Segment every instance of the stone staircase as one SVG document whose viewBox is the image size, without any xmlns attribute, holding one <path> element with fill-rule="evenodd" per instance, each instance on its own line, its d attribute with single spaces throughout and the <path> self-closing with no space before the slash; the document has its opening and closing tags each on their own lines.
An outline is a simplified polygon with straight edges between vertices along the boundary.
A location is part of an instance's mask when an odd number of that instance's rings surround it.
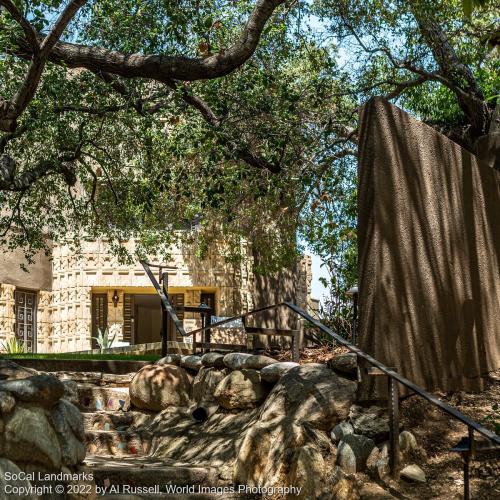
<svg viewBox="0 0 500 500">
<path fill-rule="evenodd" d="M 156 459 L 150 455 L 154 435 L 147 428 L 157 414 L 129 409 L 128 385 L 133 375 L 114 375 L 93 373 L 58 373 L 59 378 L 63 380 L 73 380 L 77 383 L 78 405 L 83 413 L 87 452 L 84 466 L 92 473 L 99 491 L 99 497 L 106 499 L 141 499 L 168 498 L 186 500 L 205 500 L 220 499 L 221 495 L 210 493 L 200 493 L 200 488 L 215 488 L 218 484 L 218 472 L 216 468 Z M 223 496 L 228 499 L 255 498 L 254 496 L 227 493 Z M 175 492 L 167 490 L 174 487 L 185 489 Z M 120 487 L 113 490 L 111 486 Z"/>
</svg>

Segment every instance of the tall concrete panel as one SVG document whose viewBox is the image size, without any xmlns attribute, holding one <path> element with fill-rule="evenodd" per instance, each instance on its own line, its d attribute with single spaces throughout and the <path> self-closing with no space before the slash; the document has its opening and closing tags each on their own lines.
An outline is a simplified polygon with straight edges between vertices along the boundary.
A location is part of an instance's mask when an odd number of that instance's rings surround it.
<svg viewBox="0 0 500 500">
<path fill-rule="evenodd" d="M 414 382 L 428 389 L 455 390 L 474 390 L 482 387 L 483 375 L 500 367 L 500 173 L 491 167 L 495 162 L 483 162 L 443 135 L 382 99 L 374 98 L 363 107 L 360 118 L 359 203 L 359 311 L 361 348 Z M 373 393 L 374 383 L 364 380 L 362 395 L 368 397 Z"/>
</svg>

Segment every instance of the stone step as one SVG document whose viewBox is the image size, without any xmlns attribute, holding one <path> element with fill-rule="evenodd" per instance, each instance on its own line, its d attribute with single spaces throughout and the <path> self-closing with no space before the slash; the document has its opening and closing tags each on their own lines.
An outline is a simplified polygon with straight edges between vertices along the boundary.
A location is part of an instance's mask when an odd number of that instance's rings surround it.
<svg viewBox="0 0 500 500">
<path fill-rule="evenodd" d="M 138 429 L 146 426 L 156 417 L 157 413 L 148 413 L 140 411 L 132 411 L 108 411 L 86 412 L 82 413 L 85 429 L 90 431 L 95 430 L 106 430 L 104 431 L 117 430 Z"/>
<path fill-rule="evenodd" d="M 73 380 L 80 384 L 91 384 L 101 386 L 105 386 L 128 387 L 135 373 L 121 374 L 115 374 L 96 372 L 82 372 L 60 371 L 58 372 L 53 372 L 53 374 L 61 380 Z"/>
<path fill-rule="evenodd" d="M 83 411 L 98 411 L 105 410 L 110 411 L 123 410 L 127 410 L 130 405 L 129 392 L 127 387 L 100 387 L 88 384 L 78 384 L 78 394 L 80 406 Z"/>
<path fill-rule="evenodd" d="M 167 492 L 165 486 L 193 487 L 197 493 L 197 486 L 215 486 L 218 481 L 218 473 L 216 468 L 199 466 L 158 459 L 149 456 L 139 457 L 123 457 L 87 455 L 84 463 L 92 472 L 97 486 L 108 488 L 108 493 L 125 493 L 123 486 L 128 484 L 132 487 L 159 487 L 159 491 L 149 494 L 168 493 L 175 494 L 175 491 Z M 120 487 L 120 491 L 109 491 L 111 484 Z M 183 494 L 192 494 L 192 491 L 177 492 L 177 498 Z"/>
<path fill-rule="evenodd" d="M 104 430 L 85 431 L 86 445 L 88 453 L 95 455 L 118 456 L 122 457 L 131 456 L 140 456 L 148 454 L 151 448 L 152 434 L 146 432 L 142 432 L 125 430 L 124 431 L 112 430 L 108 431 Z"/>
</svg>

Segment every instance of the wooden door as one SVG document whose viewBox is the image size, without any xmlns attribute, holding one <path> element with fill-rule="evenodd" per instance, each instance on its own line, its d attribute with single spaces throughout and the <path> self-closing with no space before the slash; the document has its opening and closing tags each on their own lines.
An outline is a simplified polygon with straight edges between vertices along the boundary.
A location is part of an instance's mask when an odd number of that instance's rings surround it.
<svg viewBox="0 0 500 500">
<path fill-rule="evenodd" d="M 15 315 L 16 317 L 15 332 L 16 339 L 23 344 L 28 352 L 36 352 L 36 322 L 37 296 L 36 292 L 33 292 L 21 290 L 15 290 Z"/>
<path fill-rule="evenodd" d="M 95 338 L 99 333 L 99 329 L 103 331 L 107 328 L 108 306 L 107 297 L 107 293 L 97 293 L 92 295 L 92 312 L 91 310 L 92 318 L 92 340 L 91 344 L 93 349 L 97 349 L 99 347 Z"/>
</svg>

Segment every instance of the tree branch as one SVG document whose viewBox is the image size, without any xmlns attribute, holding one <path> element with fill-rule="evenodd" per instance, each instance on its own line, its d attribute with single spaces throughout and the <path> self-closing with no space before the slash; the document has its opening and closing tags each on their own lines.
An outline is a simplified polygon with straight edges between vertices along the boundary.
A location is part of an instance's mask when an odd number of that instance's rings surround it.
<svg viewBox="0 0 500 500">
<path fill-rule="evenodd" d="M 15 21 L 20 25 L 24 32 L 26 38 L 34 54 L 38 53 L 40 47 L 38 42 L 37 33 L 29 22 L 18 9 L 10 0 L 0 0 L 0 5 L 4 7 L 10 14 Z"/>
<path fill-rule="evenodd" d="M 181 56 L 126 54 L 101 48 L 61 42 L 55 44 L 49 57 L 49 61 L 72 68 L 85 68 L 95 73 L 104 72 L 128 78 L 144 78 L 156 80 L 166 84 L 170 80 L 193 81 L 203 79 L 212 79 L 224 76 L 236 69 L 252 56 L 258 44 L 261 35 L 267 22 L 277 7 L 285 2 L 285 0 L 258 0 L 248 20 L 237 41 L 230 47 L 222 52 L 203 58 L 190 58 Z M 24 55 L 30 54 L 30 48 L 26 46 Z"/>
<path fill-rule="evenodd" d="M 7 132 L 11 132 L 15 130 L 17 126 L 17 119 L 24 111 L 35 94 L 48 57 L 55 44 L 73 17 L 86 0 L 71 0 L 56 21 L 52 30 L 41 42 L 40 49 L 32 52 L 32 59 L 27 73 L 21 86 L 13 98 L 10 101 L 0 100 L 0 130 Z"/>
</svg>

